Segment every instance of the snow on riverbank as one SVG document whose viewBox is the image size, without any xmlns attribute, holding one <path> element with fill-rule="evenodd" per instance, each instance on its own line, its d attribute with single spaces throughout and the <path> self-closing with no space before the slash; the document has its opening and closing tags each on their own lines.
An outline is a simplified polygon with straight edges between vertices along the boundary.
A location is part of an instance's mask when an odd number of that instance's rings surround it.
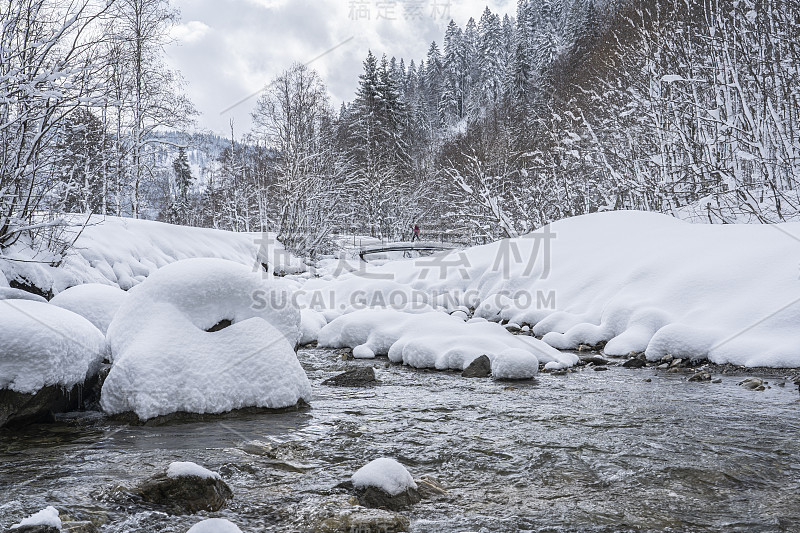
<svg viewBox="0 0 800 533">
<path fill-rule="evenodd" d="M 800 257 L 800 223 L 773 225 L 700 225 L 686 223 L 664 215 L 639 212 L 608 212 L 560 220 L 539 233 L 435 257 L 389 263 L 330 281 L 312 280 L 305 285 L 302 301 L 333 320 L 328 329 L 356 308 L 396 304 L 408 307 L 414 300 L 449 311 L 474 307 L 476 317 L 528 325 L 551 346 L 564 350 L 608 340 L 604 351 L 611 356 L 644 351 L 651 360 L 667 355 L 749 366 L 800 367 L 800 332 L 800 281 L 797 274 Z"/>
<path fill-rule="evenodd" d="M 310 401 L 310 384 L 295 355 L 294 347 L 300 336 L 300 312 L 292 305 L 286 282 L 264 278 L 245 266 L 220 259 L 190 259 L 174 263 L 159 270 L 130 292 L 109 326 L 107 336 L 113 364 L 101 391 L 101 405 L 106 412 L 113 414 L 133 411 L 143 420 L 175 412 L 220 413 L 244 407 L 282 408 L 295 405 L 300 400 Z"/>
<path fill-rule="evenodd" d="M 288 253 L 272 233 L 243 233 L 175 225 L 152 221 L 113 217 L 92 216 L 85 228 L 77 227 L 67 230 L 67 237 L 81 232 L 60 267 L 50 267 L 47 263 L 53 259 L 48 253 L 31 247 L 23 241 L 4 251 L 0 261 L 0 287 L 5 287 L 12 280 L 35 286 L 46 292 L 57 293 L 71 286 L 88 283 L 98 283 L 114 285 L 126 290 L 139 283 L 158 268 L 182 259 L 207 257 L 227 259 L 257 269 L 262 263 L 269 265 L 270 270 L 286 273 L 304 272 L 306 268 L 302 261 Z M 80 224 L 86 220 L 75 218 L 73 222 Z"/>
<path fill-rule="evenodd" d="M 418 368 L 452 369 L 463 370 L 475 359 L 485 354 L 492 360 L 510 350 L 527 355 L 536 369 L 539 362 L 546 363 L 554 361 L 570 367 L 579 361 L 575 354 L 562 354 L 541 341 L 531 337 L 512 335 L 498 324 L 476 319 L 468 323 L 454 316 L 439 312 L 411 313 L 390 309 L 365 309 L 346 314 L 334 320 L 319 332 L 318 344 L 323 347 L 351 347 L 355 357 L 369 358 L 378 355 L 387 355 L 392 362 L 400 362 Z M 506 365 L 504 378 L 531 377 L 530 365 Z"/>
</svg>

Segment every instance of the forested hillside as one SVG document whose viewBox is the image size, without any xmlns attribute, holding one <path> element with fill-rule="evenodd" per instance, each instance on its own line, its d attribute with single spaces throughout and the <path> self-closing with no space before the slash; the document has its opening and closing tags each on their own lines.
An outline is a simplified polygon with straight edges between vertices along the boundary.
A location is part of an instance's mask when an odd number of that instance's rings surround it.
<svg viewBox="0 0 800 533">
<path fill-rule="evenodd" d="M 164 0 L 124 0 L 66 8 L 50 0 L 9 0 L 0 14 L 3 41 L 0 80 L 1 155 L 0 160 L 0 248 L 63 211 L 117 214 L 244 231 L 271 230 L 298 252 L 321 250 L 332 234 L 340 232 L 408 239 L 411 225 L 419 222 L 426 237 L 477 242 L 520 234 L 557 219 L 600 210 L 643 209 L 706 222 L 774 222 L 796 217 L 800 203 L 795 187 L 799 171 L 800 3 L 796 0 L 757 1 L 595 0 L 519 0 L 515 14 L 492 13 L 488 8 L 461 27 L 453 22 L 422 58 L 394 58 L 389 50 L 367 51 L 355 96 L 337 109 L 314 66 L 295 64 L 269 84 L 253 108 L 253 131 L 231 131 L 228 140 L 209 134 L 188 134 L 194 109 L 181 92 L 180 75 L 163 67 L 163 46 L 175 15 Z"/>
</svg>

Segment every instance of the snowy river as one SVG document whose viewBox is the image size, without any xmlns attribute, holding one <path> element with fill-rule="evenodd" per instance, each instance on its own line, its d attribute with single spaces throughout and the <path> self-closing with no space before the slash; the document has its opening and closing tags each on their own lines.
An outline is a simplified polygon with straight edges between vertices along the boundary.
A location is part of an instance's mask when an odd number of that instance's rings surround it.
<svg viewBox="0 0 800 533">
<path fill-rule="evenodd" d="M 685 375 L 615 367 L 601 373 L 588 368 L 562 376 L 542 374 L 534 381 L 514 383 L 462 378 L 457 373 L 422 371 L 400 366 L 385 366 L 385 359 L 343 362 L 335 351 L 305 348 L 298 354 L 315 388 L 311 409 L 268 414 L 244 414 L 212 420 L 154 426 L 131 426 L 100 420 L 34 426 L 17 432 L 0 433 L 0 529 L 14 523 L 6 517 L 24 515 L 51 504 L 79 519 L 105 522 L 102 532 L 185 532 L 200 517 L 167 515 L 119 502 L 111 489 L 132 485 L 176 461 L 193 461 L 222 474 L 234 491 L 234 499 L 217 516 L 228 518 L 245 531 L 305 531 L 325 509 L 348 508 L 348 493 L 334 487 L 371 459 L 387 455 L 402 461 L 414 476 L 432 475 L 451 493 L 447 498 L 423 501 L 404 513 L 415 532 L 510 531 L 797 531 L 800 521 L 800 395 L 793 385 L 768 376 L 771 387 L 761 393 L 736 386 L 742 378 L 723 376 L 722 383 L 688 383 Z M 364 364 L 377 365 L 378 385 L 361 389 L 328 387 L 320 382 L 342 371 Z M 267 443 L 268 455 L 251 441 Z"/>
</svg>

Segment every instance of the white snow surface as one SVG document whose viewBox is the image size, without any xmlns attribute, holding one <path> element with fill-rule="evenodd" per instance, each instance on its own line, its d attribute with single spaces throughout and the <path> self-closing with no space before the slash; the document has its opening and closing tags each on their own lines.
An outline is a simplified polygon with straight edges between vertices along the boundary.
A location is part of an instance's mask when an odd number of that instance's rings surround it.
<svg viewBox="0 0 800 533">
<path fill-rule="evenodd" d="M 45 303 L 48 301 L 43 297 L 23 290 L 6 287 L 0 287 L 0 300 L 5 300 L 18 299 L 34 301 Z"/>
<path fill-rule="evenodd" d="M 491 360 L 491 369 L 493 377 L 499 379 L 528 379 L 534 377 L 538 371 L 538 360 L 528 351 L 516 349 L 509 349 L 498 354 Z M 545 365 L 560 365 L 561 363 L 551 361 Z"/>
<path fill-rule="evenodd" d="M 11 529 L 16 529 L 23 526 L 49 526 L 61 530 L 62 528 L 62 523 L 60 519 L 58 510 L 54 506 L 49 506 L 24 519 L 17 524 L 11 526 Z"/>
<path fill-rule="evenodd" d="M 101 405 L 108 413 L 134 412 L 143 420 L 174 412 L 219 413 L 245 407 L 281 408 L 294 405 L 301 399 L 309 402 L 311 395 L 310 384 L 296 357 L 294 347 L 300 335 L 300 312 L 292 303 L 286 282 L 264 278 L 243 265 L 220 259 L 188 259 L 168 265 L 154 273 L 144 282 L 132 289 L 109 326 L 107 336 L 113 364 L 102 390 Z M 233 325 L 214 332 L 205 331 L 223 320 L 229 320 Z"/>
<path fill-rule="evenodd" d="M 418 368 L 450 369 L 463 370 L 476 358 L 485 354 L 492 360 L 499 354 L 511 350 L 525 352 L 538 367 L 538 361 L 547 362 L 554 361 L 572 366 L 579 360 L 575 354 L 561 353 L 541 341 L 531 337 L 511 335 L 499 324 L 486 321 L 466 323 L 459 318 L 440 312 L 411 313 L 392 309 L 364 309 L 345 314 L 333 320 L 320 331 L 318 338 L 319 346 L 336 348 L 345 347 L 353 348 L 353 355 L 358 358 L 369 358 L 378 355 L 387 355 L 392 362 L 400 362 Z"/>
<path fill-rule="evenodd" d="M 311 279 L 304 288 L 303 302 L 326 316 L 332 322 L 319 333 L 327 344 L 367 344 L 377 353 L 386 352 L 388 340 L 399 340 L 405 319 L 382 325 L 371 339 L 368 331 L 379 325 L 358 327 L 351 317 L 335 326 L 351 337 L 338 343 L 332 327 L 343 312 L 346 318 L 358 306 L 420 300 L 439 310 L 455 311 L 464 306 L 475 309 L 475 317 L 532 326 L 533 332 L 554 348 L 567 349 L 608 340 L 604 351 L 611 356 L 644 351 L 651 361 L 666 355 L 748 366 L 800 367 L 800 329 L 800 281 L 798 277 L 800 223 L 739 225 L 691 224 L 665 215 L 634 211 L 618 211 L 591 214 L 551 223 L 550 254 L 546 254 L 542 232 L 455 252 L 440 257 L 391 262 L 328 281 Z M 397 355 L 406 343 L 399 343 L 389 356 L 406 360 L 417 360 L 417 354 Z M 447 356 L 442 356 L 436 367 L 456 367 L 445 362 Z M 435 331 L 445 352 L 449 343 Z M 358 316 L 368 324 L 371 313 Z"/>
<path fill-rule="evenodd" d="M 48 265 L 55 258 L 46 252 L 42 252 L 23 240 L 3 251 L 0 261 L 0 285 L 6 286 L 9 280 L 25 281 L 43 289 L 58 293 L 71 286 L 89 283 L 111 284 L 126 290 L 138 284 L 156 270 L 170 263 L 189 258 L 222 258 L 248 266 L 252 269 L 261 268 L 261 264 L 268 264 L 270 271 L 293 273 L 305 271 L 307 267 L 301 260 L 287 252 L 272 233 L 238 232 L 175 225 L 153 221 L 107 216 L 91 216 L 85 228 L 86 216 L 68 215 L 64 221 L 74 225 L 65 230 L 65 239 L 74 234 L 78 238 L 58 268 Z"/>
<path fill-rule="evenodd" d="M 392 496 L 397 495 L 410 488 L 417 489 L 417 486 L 411 475 L 405 467 L 395 460 L 391 458 L 378 458 L 365 465 L 353 474 L 351 480 L 355 488 L 360 489 L 364 489 L 368 487 L 373 487 L 381 489 Z"/>
<path fill-rule="evenodd" d="M 127 296 L 126 292 L 114 286 L 94 283 L 71 287 L 56 295 L 50 300 L 51 304 L 71 311 L 87 319 L 105 334 L 115 314 Z"/>
<path fill-rule="evenodd" d="M 11 300 L 0 300 L 0 389 L 6 388 L 23 393 L 34 393 L 45 386 L 58 385 L 69 388 L 76 384 L 81 383 L 96 370 L 106 354 L 105 338 L 101 332 L 88 320 L 70 311 L 39 301 L 15 299 Z"/>
<path fill-rule="evenodd" d="M 221 479 L 220 475 L 193 462 L 183 461 L 179 462 L 173 462 L 168 466 L 167 473 L 167 478 L 175 478 L 191 476 L 198 477 L 205 479 L 211 478 L 214 479 Z"/>
<path fill-rule="evenodd" d="M 242 533 L 241 529 L 233 523 L 225 519 L 219 518 L 210 518 L 197 523 L 190 528 L 187 533 Z"/>
</svg>

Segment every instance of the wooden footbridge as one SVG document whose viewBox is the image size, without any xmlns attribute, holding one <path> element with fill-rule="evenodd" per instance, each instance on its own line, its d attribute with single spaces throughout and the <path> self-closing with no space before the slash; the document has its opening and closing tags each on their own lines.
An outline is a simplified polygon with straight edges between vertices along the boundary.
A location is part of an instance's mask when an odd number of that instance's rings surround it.
<svg viewBox="0 0 800 533">
<path fill-rule="evenodd" d="M 444 243 L 439 243 L 419 241 L 413 242 L 402 241 L 391 243 L 379 244 L 363 247 L 359 250 L 358 254 L 362 261 L 366 261 L 365 256 L 375 254 L 389 252 L 401 252 L 408 253 L 413 251 L 420 252 L 435 252 L 451 250 L 455 248 L 455 245 Z"/>
</svg>

